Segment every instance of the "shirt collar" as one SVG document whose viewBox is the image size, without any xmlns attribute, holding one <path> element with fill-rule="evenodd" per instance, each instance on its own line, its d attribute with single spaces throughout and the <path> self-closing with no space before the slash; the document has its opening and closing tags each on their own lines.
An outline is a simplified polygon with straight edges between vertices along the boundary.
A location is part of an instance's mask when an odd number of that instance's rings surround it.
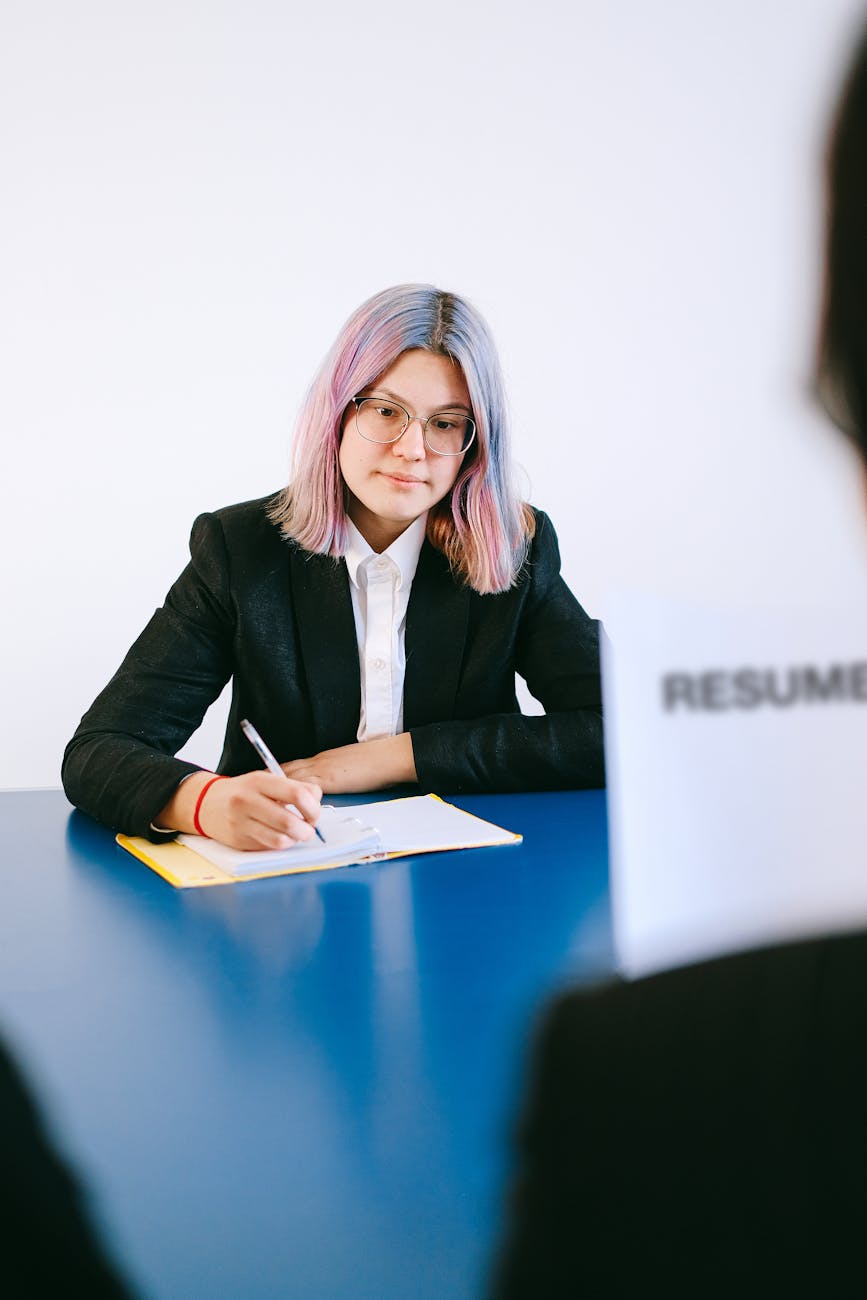
<svg viewBox="0 0 867 1300">
<path fill-rule="evenodd" d="M 412 583 L 425 537 L 427 512 L 423 512 L 382 554 L 393 562 L 399 573 L 399 588 L 404 588 Z M 359 587 L 359 567 L 376 555 L 351 520 L 347 519 L 348 531 L 348 544 L 344 556 L 350 580 L 354 586 Z"/>
</svg>

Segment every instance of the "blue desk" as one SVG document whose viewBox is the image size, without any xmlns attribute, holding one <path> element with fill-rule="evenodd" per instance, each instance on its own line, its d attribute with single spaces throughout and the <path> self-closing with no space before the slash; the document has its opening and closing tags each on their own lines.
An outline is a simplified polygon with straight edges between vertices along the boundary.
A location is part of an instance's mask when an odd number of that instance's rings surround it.
<svg viewBox="0 0 867 1300">
<path fill-rule="evenodd" d="M 87 1176 L 108 1242 L 147 1296 L 155 1300 L 300 1297 L 304 1300 L 458 1300 L 478 1296 L 500 1220 L 507 1141 L 523 1079 L 523 1050 L 535 1011 L 558 985 L 611 969 L 604 797 L 600 792 L 459 798 L 460 806 L 524 834 L 524 845 L 413 858 L 362 868 L 184 892 L 175 890 L 115 846 L 112 834 L 71 809 L 60 792 L 5 793 L 0 800 L 0 1021 L 65 1149 Z"/>
</svg>

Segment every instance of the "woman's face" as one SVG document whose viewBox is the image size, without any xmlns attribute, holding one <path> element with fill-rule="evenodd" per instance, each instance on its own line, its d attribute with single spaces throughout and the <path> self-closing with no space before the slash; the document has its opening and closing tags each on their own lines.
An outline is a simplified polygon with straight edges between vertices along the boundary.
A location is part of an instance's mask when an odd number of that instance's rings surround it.
<svg viewBox="0 0 867 1300">
<path fill-rule="evenodd" d="M 417 517 L 440 501 L 451 490 L 465 456 L 442 456 L 430 451 L 424 442 L 422 421 L 436 412 L 456 409 L 471 414 L 469 393 L 461 368 L 450 358 L 415 348 L 403 354 L 359 396 L 382 396 L 400 404 L 414 417 L 400 440 L 387 444 L 370 443 L 357 432 L 354 406 L 346 414 L 339 454 L 340 469 L 349 493 L 348 514 L 367 542 L 377 553 L 387 548 Z"/>
</svg>

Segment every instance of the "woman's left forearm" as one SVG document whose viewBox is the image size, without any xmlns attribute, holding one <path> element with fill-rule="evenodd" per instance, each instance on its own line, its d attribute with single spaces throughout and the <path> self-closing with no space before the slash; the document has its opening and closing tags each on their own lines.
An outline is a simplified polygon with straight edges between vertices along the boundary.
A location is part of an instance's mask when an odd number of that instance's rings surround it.
<svg viewBox="0 0 867 1300">
<path fill-rule="evenodd" d="M 414 757 L 420 789 L 447 793 L 596 788 L 604 785 L 603 727 L 601 714 L 595 709 L 576 709 L 531 716 L 513 713 L 427 724 L 413 730 Z"/>
</svg>

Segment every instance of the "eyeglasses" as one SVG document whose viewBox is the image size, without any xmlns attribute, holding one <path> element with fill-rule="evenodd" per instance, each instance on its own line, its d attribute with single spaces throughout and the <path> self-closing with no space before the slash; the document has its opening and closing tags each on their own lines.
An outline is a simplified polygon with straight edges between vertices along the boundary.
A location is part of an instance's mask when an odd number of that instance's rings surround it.
<svg viewBox="0 0 867 1300">
<path fill-rule="evenodd" d="M 398 441 L 415 419 L 421 424 L 426 447 L 436 455 L 455 456 L 463 454 L 474 441 L 476 427 L 474 420 L 460 411 L 440 411 L 423 420 L 420 416 L 414 416 L 399 403 L 380 397 L 356 397 L 352 399 L 356 409 L 355 418 L 357 431 L 364 440 L 379 444 L 390 444 Z"/>
</svg>

